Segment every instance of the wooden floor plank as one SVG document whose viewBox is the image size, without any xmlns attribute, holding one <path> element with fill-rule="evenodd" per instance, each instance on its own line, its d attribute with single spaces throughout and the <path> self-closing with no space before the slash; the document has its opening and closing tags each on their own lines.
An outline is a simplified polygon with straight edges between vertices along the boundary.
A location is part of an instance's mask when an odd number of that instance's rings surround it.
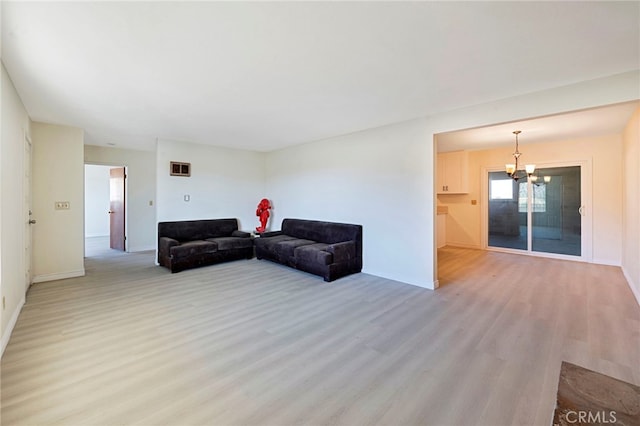
<svg viewBox="0 0 640 426">
<path fill-rule="evenodd" d="M 265 261 L 241 260 L 172 274 L 153 264 L 153 252 L 128 254 L 97 248 L 86 259 L 87 276 L 33 285 L 3 357 L 1 368 L 1 419 L 6 425 L 265 425 L 321 424 L 325 425 L 390 424 L 470 425 L 551 424 L 560 365 L 562 359 L 634 384 L 640 380 L 640 311 L 619 268 L 485 251 L 445 247 L 438 252 L 440 289 L 435 292 L 365 274 L 352 275 L 328 284 L 320 278 Z"/>
</svg>

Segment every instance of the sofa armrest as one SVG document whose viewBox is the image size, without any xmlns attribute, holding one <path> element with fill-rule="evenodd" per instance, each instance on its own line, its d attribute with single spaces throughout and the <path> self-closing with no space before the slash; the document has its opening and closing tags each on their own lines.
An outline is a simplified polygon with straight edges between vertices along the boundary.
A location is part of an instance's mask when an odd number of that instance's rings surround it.
<svg viewBox="0 0 640 426">
<path fill-rule="evenodd" d="M 158 255 L 160 259 L 164 257 L 169 258 L 170 256 L 170 251 L 171 247 L 176 246 L 180 244 L 177 240 L 167 237 L 160 237 L 158 244 Z"/>
<path fill-rule="evenodd" d="M 282 231 L 272 231 L 270 232 L 265 232 L 260 234 L 260 237 L 262 238 L 275 237 L 273 236 L 283 235 Z"/>
<path fill-rule="evenodd" d="M 231 235 L 233 237 L 248 238 L 252 235 L 250 233 L 237 230 L 234 230 Z"/>
<path fill-rule="evenodd" d="M 347 242 L 334 243 L 325 248 L 325 250 L 333 254 L 334 263 L 346 262 L 356 257 L 356 250 L 354 241 L 345 241 Z"/>
<path fill-rule="evenodd" d="M 168 237 L 158 237 L 158 264 L 167 267 L 171 269 L 171 247 L 180 245 L 179 241 Z"/>
</svg>

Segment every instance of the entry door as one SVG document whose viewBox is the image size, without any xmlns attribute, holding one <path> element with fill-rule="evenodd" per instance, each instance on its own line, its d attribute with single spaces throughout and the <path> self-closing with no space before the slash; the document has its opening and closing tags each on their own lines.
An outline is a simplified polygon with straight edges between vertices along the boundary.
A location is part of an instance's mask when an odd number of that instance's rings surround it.
<svg viewBox="0 0 640 426">
<path fill-rule="evenodd" d="M 24 144 L 24 160 L 23 195 L 23 210 L 25 219 L 24 240 L 24 257 L 25 279 L 25 293 L 30 287 L 32 279 L 31 265 L 32 251 L 32 232 L 31 228 L 36 222 L 32 215 L 31 179 L 31 159 L 32 145 L 30 140 L 25 133 Z"/>
<path fill-rule="evenodd" d="M 125 251 L 125 167 L 110 169 L 110 208 L 109 212 L 110 218 L 110 248 L 118 250 Z"/>
<path fill-rule="evenodd" d="M 489 172 L 489 180 L 488 247 L 511 249 L 530 252 L 583 257 L 583 207 L 582 175 L 581 166 L 541 168 L 537 169 L 533 179 L 522 179 L 517 182 L 507 176 L 505 172 Z"/>
</svg>

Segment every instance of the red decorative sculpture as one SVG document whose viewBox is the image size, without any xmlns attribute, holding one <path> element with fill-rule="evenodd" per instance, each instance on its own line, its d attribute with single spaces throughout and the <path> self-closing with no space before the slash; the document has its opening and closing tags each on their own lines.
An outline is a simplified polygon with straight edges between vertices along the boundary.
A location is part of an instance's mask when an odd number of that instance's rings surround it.
<svg viewBox="0 0 640 426">
<path fill-rule="evenodd" d="M 256 214 L 259 218 L 261 225 L 262 226 L 256 227 L 256 231 L 259 233 L 265 232 L 268 219 L 270 215 L 269 210 L 272 208 L 268 199 L 262 199 L 257 207 Z"/>
</svg>

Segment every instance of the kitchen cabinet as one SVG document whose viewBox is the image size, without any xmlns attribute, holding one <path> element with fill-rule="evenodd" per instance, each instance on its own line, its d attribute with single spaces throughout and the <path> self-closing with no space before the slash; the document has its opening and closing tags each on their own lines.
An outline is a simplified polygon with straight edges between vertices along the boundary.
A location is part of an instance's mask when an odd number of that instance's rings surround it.
<svg viewBox="0 0 640 426">
<path fill-rule="evenodd" d="M 437 194 L 464 194 L 468 193 L 468 151 L 454 151 L 450 152 L 441 153 L 437 155 Z"/>
</svg>

